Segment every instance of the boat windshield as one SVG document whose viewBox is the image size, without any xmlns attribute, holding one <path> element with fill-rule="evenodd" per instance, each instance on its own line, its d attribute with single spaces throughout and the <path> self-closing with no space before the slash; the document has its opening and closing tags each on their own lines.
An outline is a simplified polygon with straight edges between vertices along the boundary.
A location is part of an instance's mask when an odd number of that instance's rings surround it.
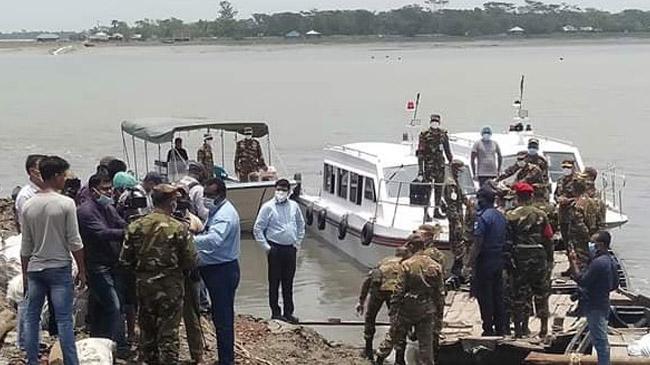
<svg viewBox="0 0 650 365">
<path fill-rule="evenodd" d="M 386 185 L 387 194 L 389 198 L 404 197 L 409 197 L 410 191 L 410 183 L 417 179 L 419 167 L 415 165 L 407 165 L 385 168 L 384 171 L 384 178 Z M 459 182 L 465 194 L 475 194 L 475 187 L 469 167 L 465 165 L 459 177 Z M 449 168 L 447 165 L 445 173 L 449 177 Z"/>
<path fill-rule="evenodd" d="M 575 153 L 567 152 L 545 152 L 544 154 L 548 161 L 549 167 L 549 172 L 552 182 L 557 182 L 562 176 L 562 162 L 565 160 L 571 160 L 576 161 Z M 578 170 L 581 170 L 581 166 L 576 166 Z"/>
</svg>

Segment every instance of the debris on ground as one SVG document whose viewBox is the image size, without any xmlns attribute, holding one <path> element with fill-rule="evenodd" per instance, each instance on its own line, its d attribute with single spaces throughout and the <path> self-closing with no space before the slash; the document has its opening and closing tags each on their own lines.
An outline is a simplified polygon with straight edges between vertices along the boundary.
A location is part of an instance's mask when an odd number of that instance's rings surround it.
<svg viewBox="0 0 650 365">
<path fill-rule="evenodd" d="M 248 315 L 237 315 L 235 324 L 236 342 L 236 364 L 259 365 L 302 364 L 325 365 L 335 364 L 344 365 L 368 365 L 369 361 L 362 358 L 360 349 L 338 344 L 331 343 L 318 333 L 310 328 L 292 325 L 284 322 L 273 320 L 268 321 Z M 20 263 L 6 258 L 4 254 L 5 240 L 16 233 L 13 215 L 13 202 L 9 199 L 0 199 L 0 232 L 3 238 L 0 250 L 0 318 L 13 318 L 15 313 L 14 305 L 7 300 L 7 285 L 10 280 L 20 273 Z M 4 338 L 0 338 L 0 365 L 8 364 L 15 365 L 26 364 L 24 354 L 16 346 L 15 319 L 8 321 L 11 328 Z M 202 316 L 202 324 L 206 345 L 204 356 L 204 364 L 212 364 L 216 360 L 217 348 L 216 334 L 212 323 L 207 316 Z M 191 363 L 184 325 L 182 323 L 179 330 L 181 346 L 181 363 Z M 41 339 L 43 359 L 48 359 L 53 348 L 56 353 L 55 341 L 44 331 Z M 126 360 L 117 359 L 116 364 L 137 364 L 136 355 Z M 88 338 L 88 334 L 80 329 L 76 336 L 79 343 Z M 136 347 L 133 352 L 137 353 Z"/>
</svg>

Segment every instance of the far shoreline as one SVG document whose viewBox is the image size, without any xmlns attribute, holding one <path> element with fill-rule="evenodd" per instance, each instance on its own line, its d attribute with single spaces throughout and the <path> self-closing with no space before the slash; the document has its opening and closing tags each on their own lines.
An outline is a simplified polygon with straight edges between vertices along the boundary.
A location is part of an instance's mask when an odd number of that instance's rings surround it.
<svg viewBox="0 0 650 365">
<path fill-rule="evenodd" d="M 69 47 L 82 49 L 103 48 L 174 47 L 195 46 L 248 47 L 264 46 L 275 47 L 334 46 L 351 46 L 360 45 L 379 46 L 383 45 L 405 47 L 414 46 L 421 47 L 425 46 L 454 48 L 471 47 L 501 47 L 583 45 L 601 45 L 605 44 L 618 45 L 650 44 L 650 32 L 641 33 L 579 33 L 573 34 L 559 33 L 539 35 L 525 35 L 517 36 L 507 35 L 473 36 L 419 35 L 411 37 L 401 36 L 323 36 L 319 38 L 307 38 L 289 39 L 282 37 L 255 37 L 238 39 L 214 38 L 206 38 L 190 40 L 158 40 L 136 41 L 106 42 L 93 42 L 87 47 L 88 42 L 74 41 L 38 42 L 34 40 L 16 39 L 0 39 L 0 55 L 10 53 L 14 51 L 37 50 L 47 50 L 50 54 L 59 49 Z"/>
</svg>

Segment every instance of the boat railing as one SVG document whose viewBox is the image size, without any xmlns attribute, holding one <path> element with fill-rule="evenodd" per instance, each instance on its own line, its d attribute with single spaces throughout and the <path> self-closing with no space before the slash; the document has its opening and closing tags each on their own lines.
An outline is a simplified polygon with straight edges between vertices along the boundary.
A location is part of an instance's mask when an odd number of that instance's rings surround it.
<svg viewBox="0 0 650 365">
<path fill-rule="evenodd" d="M 358 158 L 359 157 L 363 157 L 364 156 L 372 158 L 376 160 L 377 161 L 379 161 L 379 156 L 371 153 L 366 152 L 361 150 L 346 146 L 336 145 L 329 145 L 325 148 L 328 150 L 346 153 L 351 154 L 349 153 L 356 154 Z"/>
<path fill-rule="evenodd" d="M 621 174 L 614 165 L 611 165 L 600 171 L 600 188 L 603 200 L 607 203 L 608 207 L 622 214 L 623 212 L 623 192 L 626 185 L 626 179 L 625 175 Z"/>
</svg>

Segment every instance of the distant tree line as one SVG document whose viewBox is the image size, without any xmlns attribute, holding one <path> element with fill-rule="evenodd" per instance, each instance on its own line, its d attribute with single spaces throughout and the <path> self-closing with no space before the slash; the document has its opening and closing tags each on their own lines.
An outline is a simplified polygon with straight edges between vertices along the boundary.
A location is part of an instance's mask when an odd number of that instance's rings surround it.
<svg viewBox="0 0 650 365">
<path fill-rule="evenodd" d="M 313 29 L 325 35 L 389 35 L 412 36 L 423 34 L 438 34 L 456 36 L 473 36 L 501 34 L 516 26 L 523 27 L 528 34 L 548 34 L 562 31 L 563 26 L 588 27 L 605 32 L 650 32 L 650 11 L 628 10 L 617 13 L 612 13 L 591 8 L 582 9 L 565 3 L 549 4 L 534 0 L 526 0 L 524 6 L 517 6 L 513 3 L 493 1 L 485 3 L 482 8 L 457 10 L 444 8 L 449 0 L 427 0 L 422 4 L 414 4 L 387 11 L 375 12 L 364 10 L 316 10 L 267 14 L 254 14 L 248 19 L 237 18 L 238 12 L 229 1 L 220 1 L 215 19 L 186 23 L 176 17 L 162 20 L 142 19 L 131 25 L 115 19 L 106 30 L 123 34 L 127 38 L 139 33 L 144 39 L 157 38 L 161 39 L 179 37 L 189 38 L 218 37 L 239 38 L 261 36 L 282 36 L 294 30 L 303 33 Z"/>
</svg>

